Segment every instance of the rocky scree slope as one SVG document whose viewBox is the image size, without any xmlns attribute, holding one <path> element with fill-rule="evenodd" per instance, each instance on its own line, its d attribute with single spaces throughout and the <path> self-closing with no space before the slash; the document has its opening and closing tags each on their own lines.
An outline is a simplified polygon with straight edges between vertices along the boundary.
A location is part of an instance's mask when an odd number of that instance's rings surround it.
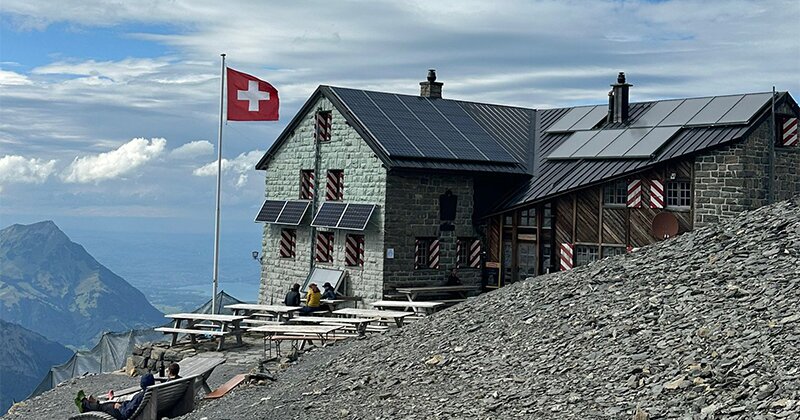
<svg viewBox="0 0 800 420">
<path fill-rule="evenodd" d="M 228 397 L 202 405 L 190 418 L 377 418 L 543 418 L 610 419 L 633 418 L 686 418 L 797 419 L 800 411 L 800 228 L 800 197 L 765 207 L 626 255 L 608 259 L 568 272 L 534 278 L 479 297 L 391 333 L 344 347 L 306 353 L 301 362 L 281 373 L 275 385 L 237 389 Z"/>
</svg>

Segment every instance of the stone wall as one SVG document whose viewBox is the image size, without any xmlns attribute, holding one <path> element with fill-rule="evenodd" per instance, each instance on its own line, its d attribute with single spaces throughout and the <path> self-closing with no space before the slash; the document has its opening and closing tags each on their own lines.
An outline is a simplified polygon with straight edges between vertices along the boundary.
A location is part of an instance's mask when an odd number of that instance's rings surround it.
<svg viewBox="0 0 800 420">
<path fill-rule="evenodd" d="M 693 201 L 695 228 L 718 222 L 722 218 L 733 216 L 745 210 L 754 209 L 768 204 L 769 145 L 773 140 L 770 122 L 768 118 L 743 141 L 737 142 L 699 156 L 695 160 L 695 177 Z M 800 155 L 794 150 L 776 147 L 775 184 L 776 200 L 785 199 L 800 191 Z M 788 107 L 780 111 L 788 112 Z"/>
<path fill-rule="evenodd" d="M 473 179 L 472 175 L 454 174 L 428 174 L 391 172 L 387 181 L 387 196 L 386 219 L 392 221 L 386 225 L 385 240 L 385 248 L 394 250 L 394 258 L 385 260 L 384 289 L 388 292 L 399 286 L 443 285 L 449 271 L 456 264 L 456 240 L 460 237 L 481 237 L 473 225 Z M 440 263 L 438 269 L 414 269 L 415 251 L 415 241 L 416 237 L 438 237 L 440 241 Z M 456 230 L 440 232 L 439 196 L 448 190 L 457 196 L 456 219 L 452 222 Z M 480 269 L 463 268 L 459 270 L 459 278 L 466 284 L 480 284 Z"/>
<path fill-rule="evenodd" d="M 312 260 L 313 231 L 309 224 L 316 209 L 310 208 L 304 219 L 296 229 L 296 257 L 291 259 L 279 257 L 279 251 L 281 230 L 291 226 L 279 225 L 265 225 L 262 246 L 263 259 L 259 297 L 260 303 L 276 303 L 282 301 L 287 290 L 292 284 L 304 282 L 313 264 L 322 267 L 347 270 L 349 277 L 347 294 L 371 300 L 380 298 L 382 293 L 384 204 L 385 200 L 386 171 L 377 157 L 366 143 L 327 99 L 322 98 L 302 120 L 267 165 L 266 174 L 266 196 L 271 199 L 299 199 L 300 170 L 316 169 L 315 177 L 317 208 L 324 202 L 327 169 L 344 169 L 344 202 L 374 203 L 378 205 L 365 231 L 365 262 L 363 268 L 345 266 L 344 249 L 346 233 L 362 233 L 353 231 L 334 230 L 334 259 L 332 263 L 318 263 Z M 333 110 L 331 141 L 320 144 L 320 162 L 315 169 L 315 147 L 314 138 L 315 114 L 317 110 Z"/>
</svg>

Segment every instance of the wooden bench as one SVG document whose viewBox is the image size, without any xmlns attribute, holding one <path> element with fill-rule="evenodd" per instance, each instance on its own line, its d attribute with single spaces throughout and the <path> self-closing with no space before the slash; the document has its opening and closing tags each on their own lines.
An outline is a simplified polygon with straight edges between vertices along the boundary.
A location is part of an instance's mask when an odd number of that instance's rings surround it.
<svg viewBox="0 0 800 420">
<path fill-rule="evenodd" d="M 128 420 L 159 420 L 165 417 L 171 418 L 181 416 L 194 410 L 195 382 L 198 376 L 189 376 L 148 387 L 140 404 Z M 69 417 L 70 420 L 94 419 L 115 420 L 112 416 L 102 412 L 86 412 Z"/>
<path fill-rule="evenodd" d="M 231 331 L 221 331 L 197 329 L 167 327 L 166 327 L 158 327 L 153 329 L 158 332 L 171 333 L 176 337 L 180 334 L 190 335 L 192 345 L 197 343 L 197 336 L 208 336 L 219 337 L 220 342 L 217 349 L 221 349 L 225 337 L 234 333 Z M 178 341 L 175 337 L 172 342 Z"/>
<path fill-rule="evenodd" d="M 180 371 L 179 375 L 186 377 L 195 376 L 199 379 L 195 383 L 195 395 L 202 387 L 206 393 L 212 392 L 207 381 L 215 368 L 221 364 L 225 363 L 226 359 L 221 357 L 213 357 L 193 356 L 179 361 Z M 137 392 L 141 389 L 138 385 L 113 392 L 115 399 L 121 397 L 125 400 L 128 400 L 124 397 Z M 169 378 L 156 376 L 155 378 L 157 382 L 164 382 Z M 102 397 L 97 398 L 102 400 Z"/>
</svg>

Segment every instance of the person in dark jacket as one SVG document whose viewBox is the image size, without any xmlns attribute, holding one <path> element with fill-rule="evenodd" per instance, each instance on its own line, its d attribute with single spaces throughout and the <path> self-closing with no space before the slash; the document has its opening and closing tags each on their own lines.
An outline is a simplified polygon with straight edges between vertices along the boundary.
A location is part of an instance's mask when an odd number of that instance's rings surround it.
<svg viewBox="0 0 800 420">
<path fill-rule="evenodd" d="M 337 299 L 337 296 L 335 291 L 332 285 L 328 282 L 324 283 L 323 288 L 322 299 L 333 300 Z"/>
<path fill-rule="evenodd" d="M 153 375 L 148 373 L 142 376 L 140 382 L 141 389 L 131 400 L 124 402 L 110 403 L 100 403 L 90 395 L 88 398 L 81 398 L 81 412 L 94 411 L 101 411 L 112 416 L 117 420 L 126 420 L 130 418 L 137 409 L 143 400 L 144 394 L 147 388 L 155 384 L 155 380 Z"/>
<path fill-rule="evenodd" d="M 301 297 L 300 294 L 300 285 L 295 283 L 290 290 L 286 295 L 283 303 L 287 306 L 300 306 Z"/>
<path fill-rule="evenodd" d="M 460 278 L 458 277 L 457 268 L 455 267 L 454 266 L 451 270 L 450 274 L 448 276 L 446 281 L 445 286 L 455 286 L 460 285 L 462 284 Z"/>
</svg>

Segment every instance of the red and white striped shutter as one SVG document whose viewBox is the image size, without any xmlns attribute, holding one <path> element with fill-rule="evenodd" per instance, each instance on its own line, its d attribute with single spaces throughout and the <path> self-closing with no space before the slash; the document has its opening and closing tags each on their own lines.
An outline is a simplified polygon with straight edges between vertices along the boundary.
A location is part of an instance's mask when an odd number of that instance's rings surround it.
<svg viewBox="0 0 800 420">
<path fill-rule="evenodd" d="M 782 138 L 781 145 L 787 147 L 795 146 L 799 144 L 798 125 L 798 118 L 792 117 L 785 120 L 782 126 Z"/>
<path fill-rule="evenodd" d="M 347 266 L 352 266 L 363 267 L 364 263 L 364 235 L 347 235 L 346 240 L 345 258 Z"/>
<path fill-rule="evenodd" d="M 430 243 L 429 248 L 428 268 L 435 269 L 439 269 L 440 251 L 440 243 L 439 239 L 432 239 Z"/>
<path fill-rule="evenodd" d="M 301 199 L 313 199 L 314 193 L 314 172 L 310 170 L 302 170 L 301 185 Z"/>
<path fill-rule="evenodd" d="M 629 182 L 628 186 L 627 203 L 627 207 L 632 208 L 640 208 L 642 203 L 642 183 L 640 179 L 634 179 Z"/>
<path fill-rule="evenodd" d="M 656 208 L 664 208 L 664 184 L 662 180 L 651 179 L 650 182 L 650 207 L 655 209 Z"/>
<path fill-rule="evenodd" d="M 468 266 L 471 268 L 480 268 L 481 241 L 479 239 L 475 239 L 470 243 L 469 254 L 469 261 Z"/>
<path fill-rule="evenodd" d="M 344 171 L 343 170 L 337 172 L 337 192 L 338 200 L 343 200 L 344 198 L 343 191 L 344 193 Z"/>
<path fill-rule="evenodd" d="M 293 258 L 295 255 L 295 230 L 291 229 L 284 229 L 281 231 L 280 250 L 280 258 Z"/>
<path fill-rule="evenodd" d="M 343 171 L 334 171 L 330 170 L 327 172 L 326 189 L 326 200 L 332 201 L 339 200 L 343 199 L 343 190 L 342 186 L 343 182 Z"/>
<path fill-rule="evenodd" d="M 560 267 L 561 271 L 569 270 L 573 268 L 573 244 L 569 243 L 560 243 Z"/>
<path fill-rule="evenodd" d="M 316 125 L 315 136 L 317 141 L 329 141 L 331 138 L 332 114 L 331 112 L 317 112 L 316 117 Z"/>
<path fill-rule="evenodd" d="M 458 239 L 456 243 L 456 267 L 458 268 L 462 268 L 464 264 L 465 263 L 461 261 L 462 254 L 461 253 L 463 240 L 459 239 Z"/>
<path fill-rule="evenodd" d="M 321 262 L 332 262 L 333 248 L 333 234 L 329 232 L 317 232 L 316 251 L 316 261 Z"/>
<path fill-rule="evenodd" d="M 415 239 L 415 246 L 414 269 L 419 269 L 421 268 L 420 259 L 421 255 L 420 254 L 420 246 L 421 244 L 419 239 Z"/>
</svg>

